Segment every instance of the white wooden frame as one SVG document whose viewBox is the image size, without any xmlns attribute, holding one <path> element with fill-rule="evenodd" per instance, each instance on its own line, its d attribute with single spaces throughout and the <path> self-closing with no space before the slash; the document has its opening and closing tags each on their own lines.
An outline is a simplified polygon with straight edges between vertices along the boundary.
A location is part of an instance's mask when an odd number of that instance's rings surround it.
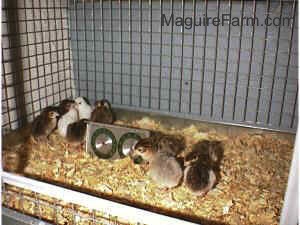
<svg viewBox="0 0 300 225">
<path fill-rule="evenodd" d="M 98 210 L 109 214 L 115 216 L 117 216 L 130 222 L 137 223 L 161 225 L 196 225 L 193 223 L 186 221 L 163 215 L 145 210 L 103 199 L 79 192 L 43 182 L 28 178 L 18 175 L 6 172 L 2 172 L 2 182 L 8 184 L 22 188 L 31 190 L 38 193 L 42 194 L 65 201 L 71 203 L 80 205 L 88 208 L 92 210 Z"/>
</svg>

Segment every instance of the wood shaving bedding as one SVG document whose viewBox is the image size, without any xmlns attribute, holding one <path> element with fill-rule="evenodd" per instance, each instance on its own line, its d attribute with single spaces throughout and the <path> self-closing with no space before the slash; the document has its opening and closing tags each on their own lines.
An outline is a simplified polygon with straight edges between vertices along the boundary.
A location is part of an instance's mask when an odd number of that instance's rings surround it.
<svg viewBox="0 0 300 225">
<path fill-rule="evenodd" d="M 90 191 L 141 205 L 151 208 L 157 208 L 167 211 L 183 214 L 187 217 L 199 218 L 202 224 L 249 224 L 278 224 L 288 177 L 293 148 L 293 142 L 280 138 L 280 134 L 275 134 L 264 132 L 257 134 L 244 132 L 234 137 L 210 131 L 203 132 L 193 125 L 180 129 L 166 128 L 161 124 L 153 119 L 146 117 L 140 120 L 128 121 L 116 121 L 116 124 L 148 129 L 176 135 L 183 135 L 186 142 L 186 149 L 183 154 L 185 154 L 191 150 L 191 146 L 200 140 L 218 140 L 224 142 L 224 156 L 221 166 L 221 178 L 215 188 L 202 198 L 194 196 L 183 186 L 167 191 L 160 190 L 157 185 L 151 181 L 147 174 L 140 166 L 133 164 L 129 158 L 113 161 L 94 158 L 83 151 L 79 152 L 66 151 L 65 142 L 56 132 L 50 136 L 50 146 L 31 144 L 27 141 L 16 145 L 7 141 L 3 147 L 3 159 L 4 169 L 8 171 L 16 171 L 18 163 L 25 161 L 18 157 L 25 148 L 28 152 L 28 157 L 24 171 L 26 175 L 32 176 L 63 183 L 69 186 Z M 18 131 L 9 135 L 28 136 L 28 132 Z M 51 210 L 45 210 L 45 214 L 51 214 Z M 28 203 L 28 210 L 33 207 Z M 61 216 L 67 221 L 68 216 Z M 13 207 L 18 209 L 17 203 Z M 209 220 L 216 222 L 210 223 Z"/>
</svg>

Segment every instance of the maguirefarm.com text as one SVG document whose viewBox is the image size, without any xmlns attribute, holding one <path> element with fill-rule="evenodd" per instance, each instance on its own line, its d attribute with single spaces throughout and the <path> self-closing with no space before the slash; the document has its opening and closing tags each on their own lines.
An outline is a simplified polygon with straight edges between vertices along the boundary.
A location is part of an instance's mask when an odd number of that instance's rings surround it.
<svg viewBox="0 0 300 225">
<path fill-rule="evenodd" d="M 223 14 L 219 17 L 198 16 L 196 17 L 176 17 L 172 14 L 169 15 L 163 14 L 161 16 L 161 26 L 181 26 L 187 29 L 192 29 L 194 25 L 195 27 L 200 26 L 211 26 L 209 25 L 218 26 L 224 26 L 228 24 L 232 26 L 284 26 L 290 26 L 293 22 L 293 17 L 272 17 L 268 16 L 262 19 L 257 17 L 234 17 L 229 14 Z"/>
</svg>

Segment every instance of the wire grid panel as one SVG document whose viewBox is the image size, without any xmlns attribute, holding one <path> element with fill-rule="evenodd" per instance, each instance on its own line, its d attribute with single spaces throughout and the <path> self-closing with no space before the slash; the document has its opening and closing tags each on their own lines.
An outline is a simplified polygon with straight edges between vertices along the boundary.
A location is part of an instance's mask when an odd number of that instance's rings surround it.
<svg viewBox="0 0 300 225">
<path fill-rule="evenodd" d="M 14 129 L 21 127 L 29 121 L 32 121 L 44 107 L 54 104 L 67 97 L 71 96 L 70 60 L 71 56 L 70 53 L 68 27 L 67 9 L 68 7 L 67 1 L 63 0 L 57 0 L 53 1 L 47 0 L 2 0 L 2 127 L 8 129 Z"/>
<path fill-rule="evenodd" d="M 93 100 L 104 97 L 109 99 L 114 105 L 150 111 L 169 112 L 173 114 L 205 120 L 243 124 L 283 130 L 296 131 L 298 118 L 297 113 L 297 68 L 298 13 L 296 1 L 186 1 L 182 0 L 156 1 L 129 0 L 125 1 L 81 1 L 71 0 L 69 14 L 74 73 L 77 95 L 83 95 Z M 173 13 L 174 20 L 178 17 L 190 17 L 196 21 L 201 17 L 220 17 L 224 14 L 228 14 L 232 17 L 257 17 L 261 23 L 268 15 L 272 18 L 295 18 L 290 25 L 233 26 L 226 23 L 222 26 L 196 26 L 191 28 L 179 26 L 161 26 L 162 13 L 166 15 L 167 21 Z"/>
</svg>

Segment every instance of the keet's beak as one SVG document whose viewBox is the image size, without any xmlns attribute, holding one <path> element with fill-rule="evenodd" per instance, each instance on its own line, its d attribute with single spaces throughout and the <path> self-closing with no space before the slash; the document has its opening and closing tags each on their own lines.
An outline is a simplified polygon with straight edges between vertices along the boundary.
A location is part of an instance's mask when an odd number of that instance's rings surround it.
<svg viewBox="0 0 300 225">
<path fill-rule="evenodd" d="M 102 106 L 102 102 L 98 101 L 96 104 L 96 107 L 101 107 Z"/>
<path fill-rule="evenodd" d="M 137 156 L 133 158 L 134 165 L 135 164 L 139 164 L 143 163 L 143 158 L 141 156 Z"/>
</svg>

